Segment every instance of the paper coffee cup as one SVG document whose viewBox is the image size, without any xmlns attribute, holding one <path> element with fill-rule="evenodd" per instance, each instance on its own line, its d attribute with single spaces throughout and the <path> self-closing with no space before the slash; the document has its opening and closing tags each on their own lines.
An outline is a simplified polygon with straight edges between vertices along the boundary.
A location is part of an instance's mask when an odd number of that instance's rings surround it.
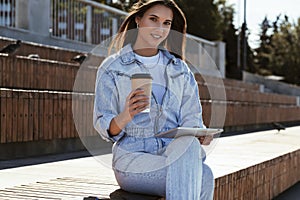
<svg viewBox="0 0 300 200">
<path fill-rule="evenodd" d="M 139 73 L 137 74 L 133 74 L 131 77 L 131 82 L 132 90 L 135 90 L 139 88 L 144 90 L 145 95 L 149 97 L 149 106 L 144 110 L 141 112 L 150 112 L 151 95 L 152 89 L 152 78 L 150 74 L 144 73 Z"/>
</svg>

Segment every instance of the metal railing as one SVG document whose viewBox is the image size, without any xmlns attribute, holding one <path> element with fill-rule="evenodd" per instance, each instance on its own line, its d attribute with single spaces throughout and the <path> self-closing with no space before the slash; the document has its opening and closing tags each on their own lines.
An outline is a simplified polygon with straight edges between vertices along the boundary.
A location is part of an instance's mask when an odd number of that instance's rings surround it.
<svg viewBox="0 0 300 200">
<path fill-rule="evenodd" d="M 16 14 L 15 12 L 16 4 L 16 0 L 0 0 L 0 26 L 2 26 L 15 27 L 16 17 L 15 18 Z"/>
<path fill-rule="evenodd" d="M 93 44 L 98 44 L 114 35 L 124 19 L 128 13 L 110 7 L 105 5 L 88 0 L 51 0 L 51 11 L 52 25 L 51 29 L 52 36 L 67 39 Z"/>
</svg>

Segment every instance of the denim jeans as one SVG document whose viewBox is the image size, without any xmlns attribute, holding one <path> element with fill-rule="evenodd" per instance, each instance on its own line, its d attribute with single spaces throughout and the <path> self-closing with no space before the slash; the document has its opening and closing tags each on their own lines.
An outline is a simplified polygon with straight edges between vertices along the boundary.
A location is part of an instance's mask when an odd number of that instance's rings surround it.
<svg viewBox="0 0 300 200">
<path fill-rule="evenodd" d="M 114 172 L 117 180 L 122 189 L 131 192 L 148 194 L 162 196 L 169 200 L 206 200 L 213 199 L 214 185 L 214 178 L 211 170 L 207 165 L 202 162 L 205 160 L 205 153 L 196 137 L 190 136 L 186 136 L 171 140 L 164 141 L 158 138 L 143 138 L 136 140 L 130 145 L 125 147 L 125 143 L 129 144 L 127 138 L 125 138 L 124 145 L 118 145 L 114 146 L 114 155 L 113 162 Z M 141 149 L 144 148 L 144 151 L 140 151 L 130 152 L 131 148 L 137 150 L 141 144 Z"/>
</svg>

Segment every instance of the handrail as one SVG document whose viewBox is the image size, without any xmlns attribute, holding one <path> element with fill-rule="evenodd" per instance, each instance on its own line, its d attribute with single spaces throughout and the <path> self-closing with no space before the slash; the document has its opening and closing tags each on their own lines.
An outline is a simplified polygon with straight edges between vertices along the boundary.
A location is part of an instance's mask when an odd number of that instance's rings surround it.
<svg viewBox="0 0 300 200">
<path fill-rule="evenodd" d="M 128 15 L 128 13 L 126 12 L 113 7 L 108 6 L 104 4 L 99 3 L 94 1 L 88 0 L 77 0 L 83 3 L 85 3 L 95 7 L 104 9 L 110 12 L 111 12 L 122 15 Z"/>
<path fill-rule="evenodd" d="M 198 42 L 208 44 L 206 45 L 216 46 L 216 43 L 202 38 L 189 34 L 186 34 L 187 37 L 194 40 Z"/>
</svg>

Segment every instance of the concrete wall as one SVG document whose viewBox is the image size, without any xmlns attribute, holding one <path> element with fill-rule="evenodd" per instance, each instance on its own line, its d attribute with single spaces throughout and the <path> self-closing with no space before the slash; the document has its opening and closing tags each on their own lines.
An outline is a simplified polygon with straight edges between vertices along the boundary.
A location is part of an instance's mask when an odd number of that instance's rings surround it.
<svg viewBox="0 0 300 200">
<path fill-rule="evenodd" d="M 300 87 L 289 84 L 288 84 L 274 80 L 267 79 L 262 76 L 254 74 L 249 73 L 244 71 L 243 74 L 243 80 L 246 82 L 260 84 L 264 86 L 265 90 L 268 90 L 273 92 L 276 93 L 294 96 L 300 96 Z"/>
</svg>

